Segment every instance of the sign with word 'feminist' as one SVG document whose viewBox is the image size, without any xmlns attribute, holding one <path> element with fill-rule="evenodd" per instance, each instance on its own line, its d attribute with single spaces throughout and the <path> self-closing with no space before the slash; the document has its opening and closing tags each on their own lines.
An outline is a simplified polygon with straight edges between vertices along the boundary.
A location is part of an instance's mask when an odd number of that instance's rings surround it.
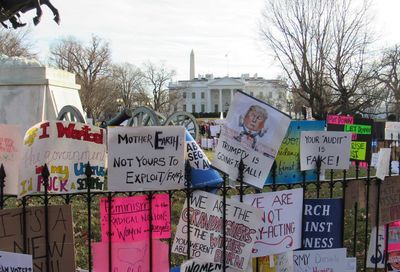
<svg viewBox="0 0 400 272">
<path fill-rule="evenodd" d="M 263 223 L 257 231 L 257 235 L 253 250 L 253 257 L 259 257 L 286 252 L 297 249 L 301 247 L 301 228 L 302 218 L 303 194 L 303 188 L 287 190 L 257 194 L 243 195 L 243 201 L 248 204 L 258 209 L 261 209 L 263 213 L 262 218 Z M 239 196 L 235 196 L 234 199 L 238 200 Z"/>
<path fill-rule="evenodd" d="M 134 191 L 157 190 L 168 190 L 181 189 L 185 187 L 184 172 L 185 162 L 184 157 L 185 147 L 185 136 L 186 132 L 184 127 L 176 126 L 155 126 L 153 127 L 117 127 L 108 129 L 108 175 L 109 189 L 113 191 Z"/>
<path fill-rule="evenodd" d="M 90 162 L 93 173 L 90 182 L 91 189 L 96 190 L 103 190 L 105 169 L 104 170 L 105 156 L 105 130 L 97 127 L 81 123 L 76 123 L 61 121 L 46 121 L 35 125 L 26 132 L 23 143 L 23 155 L 21 163 L 19 190 L 19 196 L 23 196 L 31 193 L 44 192 L 44 180 L 41 174 L 45 163 L 50 173 L 48 191 L 50 193 L 55 193 L 59 194 L 79 192 L 87 190 L 87 179 L 85 173 L 87 163 Z"/>
</svg>

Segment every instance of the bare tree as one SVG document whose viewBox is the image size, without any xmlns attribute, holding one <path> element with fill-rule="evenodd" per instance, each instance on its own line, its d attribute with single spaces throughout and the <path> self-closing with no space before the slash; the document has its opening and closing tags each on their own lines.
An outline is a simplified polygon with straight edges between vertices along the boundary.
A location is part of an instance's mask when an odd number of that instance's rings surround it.
<svg viewBox="0 0 400 272">
<path fill-rule="evenodd" d="M 162 64 L 158 66 L 151 62 L 147 62 L 142 69 L 146 83 L 146 86 L 149 90 L 151 94 L 151 101 L 152 99 L 151 107 L 156 111 L 163 113 L 165 113 L 169 111 L 171 99 L 168 88 L 168 84 L 172 79 L 176 72 L 167 68 Z"/>
<path fill-rule="evenodd" d="M 31 36 L 31 28 L 25 28 L 21 30 L 10 30 L 0 27 L 0 54 L 6 55 L 10 57 L 18 57 L 35 58 L 37 57 L 37 53 L 33 51 L 33 44 Z"/>
<path fill-rule="evenodd" d="M 360 111 L 369 106 L 371 96 L 364 96 L 365 92 L 369 91 L 367 82 L 370 77 L 366 70 L 366 48 L 370 42 L 370 38 L 367 34 L 368 30 L 367 5 L 360 7 L 353 7 L 350 0 L 333 1 L 329 0 L 268 0 L 261 27 L 261 34 L 267 45 L 272 50 L 275 57 L 283 68 L 297 93 L 312 109 L 313 118 L 324 119 L 328 111 L 352 113 Z"/>
<path fill-rule="evenodd" d="M 135 106 L 139 106 L 146 105 L 149 101 L 148 95 L 146 93 L 143 88 L 144 82 L 144 75 L 139 68 L 129 63 L 124 63 L 122 64 L 116 64 L 112 66 L 112 80 L 114 84 L 114 88 L 117 94 L 119 99 L 121 99 L 122 107 L 126 109 L 131 109 Z"/>
<path fill-rule="evenodd" d="M 107 103 L 113 102 L 116 98 L 111 89 L 110 78 L 111 50 L 108 43 L 100 38 L 93 36 L 89 44 L 85 46 L 79 41 L 72 37 L 66 38 L 53 45 L 51 49 L 50 63 L 61 69 L 66 70 L 75 74 L 78 82 L 81 86 L 80 95 L 83 107 L 87 115 L 95 119 L 99 117 Z"/>
</svg>

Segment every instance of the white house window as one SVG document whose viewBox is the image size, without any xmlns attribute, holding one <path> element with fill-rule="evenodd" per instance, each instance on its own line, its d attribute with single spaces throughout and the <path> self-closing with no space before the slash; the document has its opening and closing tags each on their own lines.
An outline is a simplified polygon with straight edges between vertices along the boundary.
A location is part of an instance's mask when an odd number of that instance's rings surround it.
<svg viewBox="0 0 400 272">
<path fill-rule="evenodd" d="M 205 93 L 203 92 L 201 92 L 201 99 L 204 99 L 205 97 Z"/>
<path fill-rule="evenodd" d="M 183 98 L 186 98 L 186 92 L 183 92 L 182 95 Z"/>
<path fill-rule="evenodd" d="M 195 113 L 196 111 L 194 103 L 192 106 L 192 113 Z"/>
<path fill-rule="evenodd" d="M 186 104 L 184 104 L 183 107 L 183 111 L 187 111 L 186 106 Z"/>
<path fill-rule="evenodd" d="M 194 92 L 192 92 L 192 99 L 195 99 L 196 97 L 196 93 Z"/>
<path fill-rule="evenodd" d="M 205 104 L 201 104 L 201 112 L 204 113 L 205 111 Z"/>
</svg>

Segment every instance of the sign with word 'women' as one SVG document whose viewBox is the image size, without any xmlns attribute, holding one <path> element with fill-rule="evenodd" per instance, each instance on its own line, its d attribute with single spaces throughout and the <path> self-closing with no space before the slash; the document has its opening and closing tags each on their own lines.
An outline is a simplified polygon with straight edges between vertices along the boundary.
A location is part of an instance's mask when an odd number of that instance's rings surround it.
<svg viewBox="0 0 400 272">
<path fill-rule="evenodd" d="M 286 252 L 297 249 L 301 247 L 301 228 L 302 218 L 303 196 L 303 191 L 302 187 L 297 189 L 287 190 L 257 194 L 249 194 L 243 196 L 243 201 L 258 209 L 261 209 L 263 213 L 261 218 L 262 218 L 263 223 L 257 231 L 257 239 L 254 244 L 253 253 L 253 257 L 259 257 Z M 235 196 L 234 199 L 238 200 L 239 196 Z"/>
<path fill-rule="evenodd" d="M 190 198 L 189 207 L 186 201 L 183 208 L 177 228 L 171 252 L 186 255 L 188 251 L 188 243 L 190 246 L 189 251 L 191 257 L 198 258 L 208 262 L 222 263 L 224 254 L 222 250 L 226 249 L 226 254 L 225 265 L 241 271 L 246 271 L 250 261 L 253 246 L 256 239 L 256 234 L 257 230 L 261 224 L 261 215 L 259 211 L 253 207 L 233 200 L 227 200 L 225 208 L 222 196 L 220 196 L 202 191 L 195 191 Z M 224 221 L 223 212 L 224 208 L 226 210 L 225 229 L 226 238 L 224 240 L 223 231 Z M 187 241 L 188 237 L 188 232 L 190 232 L 190 241 Z"/>
<path fill-rule="evenodd" d="M 184 156 L 185 148 L 185 136 L 186 132 L 184 127 L 176 126 L 155 126 L 151 127 L 116 127 L 108 129 L 108 176 L 109 190 L 114 191 L 135 191 L 158 190 L 172 190 L 185 188 L 184 172 L 185 164 Z"/>
<path fill-rule="evenodd" d="M 0 124 L 0 164 L 2 164 L 6 175 L 5 181 L 4 194 L 17 195 L 18 193 L 18 185 L 19 165 L 21 157 L 22 147 L 22 139 L 19 126 L 10 125 L 6 125 Z"/>
<path fill-rule="evenodd" d="M 214 167 L 228 174 L 231 179 L 236 180 L 239 174 L 238 167 L 242 159 L 244 164 L 243 177 L 243 181 L 258 188 L 262 188 L 273 164 L 279 148 L 289 126 L 290 122 L 290 117 L 269 105 L 250 96 L 242 92 L 238 91 L 235 95 L 228 113 L 225 124 L 222 128 L 214 159 L 212 163 Z"/>
<path fill-rule="evenodd" d="M 306 131 L 301 132 L 300 149 L 300 160 L 301 170 L 306 170 L 315 169 L 319 160 L 322 169 L 348 169 L 350 164 L 350 155 L 351 133 L 347 132 Z"/>
<path fill-rule="evenodd" d="M 103 190 L 105 169 L 104 170 L 105 158 L 105 140 L 106 134 L 104 129 L 86 124 L 61 121 L 46 121 L 35 125 L 26 132 L 23 142 L 23 154 L 21 162 L 19 188 L 19 197 L 32 193 L 45 192 L 43 175 L 42 174 L 43 167 L 46 163 L 50 174 L 49 179 L 48 192 L 58 194 L 79 192 L 87 190 L 88 183 L 85 173 L 88 161 L 92 169 L 92 174 L 90 182 L 90 186 L 92 190 Z"/>
</svg>

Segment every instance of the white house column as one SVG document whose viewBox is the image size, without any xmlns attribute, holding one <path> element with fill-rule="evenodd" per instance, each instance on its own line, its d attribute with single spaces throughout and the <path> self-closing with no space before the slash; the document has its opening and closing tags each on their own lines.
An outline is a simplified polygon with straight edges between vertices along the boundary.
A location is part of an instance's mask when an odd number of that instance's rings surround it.
<svg viewBox="0 0 400 272">
<path fill-rule="evenodd" d="M 219 111 L 222 112 L 223 112 L 222 103 L 222 89 L 219 89 Z"/>
<path fill-rule="evenodd" d="M 234 94 L 234 90 L 232 88 L 230 91 L 231 97 L 231 101 L 230 106 L 232 103 Z"/>
<path fill-rule="evenodd" d="M 212 112 L 211 107 L 212 109 L 211 95 L 211 91 L 209 88 L 207 91 L 207 107 L 206 111 L 208 112 Z"/>
</svg>

